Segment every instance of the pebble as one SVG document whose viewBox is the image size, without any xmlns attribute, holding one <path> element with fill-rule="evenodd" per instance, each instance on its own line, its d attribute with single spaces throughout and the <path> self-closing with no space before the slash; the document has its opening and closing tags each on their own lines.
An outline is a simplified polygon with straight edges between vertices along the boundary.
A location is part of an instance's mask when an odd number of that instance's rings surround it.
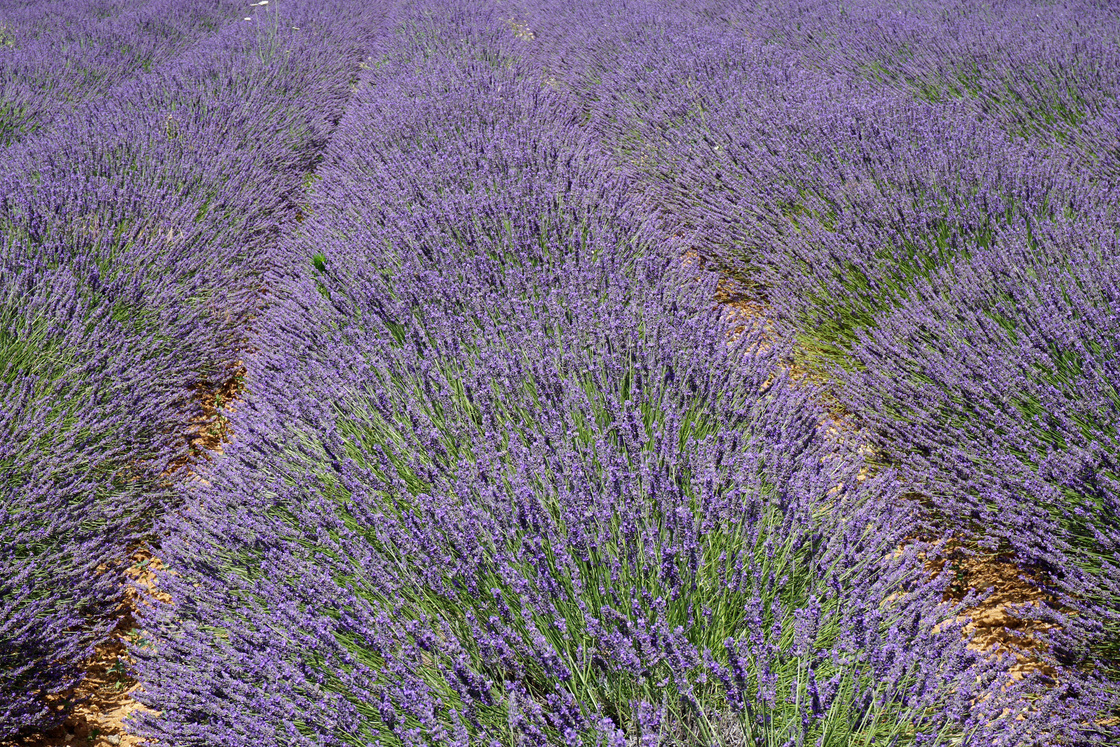
<svg viewBox="0 0 1120 747">
<path fill-rule="evenodd" d="M 118 735 L 107 735 L 105 738 L 108 743 L 112 745 L 119 745 L 121 741 L 121 737 Z"/>
</svg>

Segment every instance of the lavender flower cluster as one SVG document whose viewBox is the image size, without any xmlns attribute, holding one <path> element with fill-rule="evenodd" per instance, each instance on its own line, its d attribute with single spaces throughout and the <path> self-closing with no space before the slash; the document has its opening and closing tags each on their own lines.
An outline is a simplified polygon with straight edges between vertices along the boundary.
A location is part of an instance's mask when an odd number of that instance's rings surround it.
<svg viewBox="0 0 1120 747">
<path fill-rule="evenodd" d="M 899 499 L 904 486 L 890 472 L 861 481 L 862 460 L 853 446 L 829 436 L 817 389 L 792 384 L 779 365 L 790 350 L 752 328 L 734 336 L 732 320 L 711 302 L 716 276 L 681 264 L 673 213 L 650 211 L 643 178 L 585 118 L 585 102 L 551 85 L 508 9 L 421 0 L 401 6 L 369 55 L 317 177 L 303 224 L 287 235 L 266 282 L 274 292 L 254 324 L 246 399 L 232 416 L 237 437 L 163 529 L 161 589 L 174 603 L 144 608 L 141 624 L 151 640 L 133 648 L 145 703 L 159 712 L 140 718 L 141 734 L 175 745 L 351 745 L 988 744 L 1105 743 L 1098 702 L 1070 699 L 1074 685 L 1049 689 L 1041 676 L 1011 682 L 1003 661 L 966 650 L 957 608 L 941 601 L 951 579 L 923 570 L 938 545 L 906 541 L 920 530 L 918 505 Z"/>
<path fill-rule="evenodd" d="M 60 101 L 79 94 L 86 100 L 41 113 L 39 129 L 4 148 L 0 193 L 0 544 L 0 741 L 62 721 L 69 703 L 62 699 L 81 676 L 83 663 L 116 623 L 126 561 L 140 539 L 151 536 L 154 520 L 179 500 L 167 470 L 187 457 L 186 427 L 200 412 L 197 389 L 221 383 L 240 356 L 246 327 L 259 305 L 270 246 L 283 222 L 294 222 L 297 198 L 341 109 L 376 16 L 356 5 L 325 9 L 294 0 L 257 12 L 257 23 L 227 22 L 230 3 L 154 3 L 141 9 L 102 3 L 77 4 L 61 22 L 14 3 L 0 7 L 15 42 L 0 55 L 13 73 L 28 66 L 55 78 L 43 45 L 69 38 L 74 56 L 60 50 L 62 61 L 86 60 L 101 84 L 75 79 L 56 90 Z M 116 46 L 131 38 L 154 64 L 150 72 L 130 77 Z M 117 12 L 113 22 L 95 18 Z"/>
</svg>

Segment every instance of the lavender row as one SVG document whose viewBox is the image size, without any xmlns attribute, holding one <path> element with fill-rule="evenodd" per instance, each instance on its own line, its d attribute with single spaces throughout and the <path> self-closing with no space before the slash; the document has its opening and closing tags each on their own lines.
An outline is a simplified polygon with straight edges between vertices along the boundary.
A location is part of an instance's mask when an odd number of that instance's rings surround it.
<svg viewBox="0 0 1120 747">
<path fill-rule="evenodd" d="M 910 297 L 862 338 L 852 352 L 859 370 L 835 371 L 844 403 L 861 413 L 874 429 L 878 449 L 902 468 L 910 481 L 934 499 L 942 525 L 946 518 L 990 550 L 1012 549 L 1027 565 L 1041 570 L 1068 611 L 1060 624 L 1079 634 L 1063 654 L 1078 666 L 1111 668 L 1113 677 L 1120 678 L 1120 487 L 1118 481 L 1120 401 L 1116 388 L 1119 360 L 1116 306 L 1120 299 L 1120 245 L 1115 234 L 1071 221 L 1028 230 L 1023 224 L 1000 235 L 992 248 L 978 253 L 965 265 L 916 285 Z M 1114 709 L 1120 699 L 1120 685 L 1111 685 Z"/>
<path fill-rule="evenodd" d="M 281 222 L 293 222 L 302 185 L 343 106 L 360 56 L 377 18 L 357 5 L 321 10 L 312 3 L 273 3 L 255 21 L 230 26 L 163 69 L 119 89 L 112 100 L 80 108 L 56 131 L 12 147 L 0 192 L 0 431 L 5 434 L 0 460 L 0 731 L 3 738 L 48 727 L 65 717 L 65 703 L 46 699 L 67 692 L 93 647 L 109 633 L 121 595 L 123 565 L 135 544 L 179 497 L 166 471 L 189 456 L 184 432 L 201 408 L 195 392 L 228 379 L 242 350 L 245 329 L 266 290 L 260 281 Z"/>
<path fill-rule="evenodd" d="M 16 40 L 30 41 L 54 34 L 64 33 L 64 29 L 75 24 L 79 26 L 121 15 L 142 6 L 147 0 L 91 0 L 78 4 L 52 0 L 41 2 L 37 0 L 8 0 L 0 4 L 0 11 L 3 15 L 5 32 L 5 47 L 8 51 L 17 46 Z"/>
<path fill-rule="evenodd" d="M 1046 3 L 1023 0 L 986 6 L 963 2 L 943 3 L 920 0 L 893 6 L 869 2 L 830 6 L 814 3 L 790 4 L 779 14 L 754 11 L 748 23 L 752 34 L 771 43 L 777 42 L 794 49 L 807 64 L 831 70 L 850 71 L 877 84 L 898 88 L 917 99 L 931 102 L 960 101 L 1016 139 L 1022 138 L 1041 148 L 1070 148 L 1078 154 L 1081 166 L 1114 179 L 1120 171 L 1116 148 L 1120 89 L 1120 20 L 1109 7 L 1093 2 Z"/>
<path fill-rule="evenodd" d="M 106 94 L 129 79 L 152 70 L 179 55 L 201 39 L 214 33 L 222 24 L 243 18 L 246 3 L 235 0 L 216 2 L 183 2 L 179 0 L 163 0 L 117 6 L 99 2 L 66 3 L 44 8 L 0 9 L 0 146 L 7 145 L 50 126 L 59 117 Z"/>
<path fill-rule="evenodd" d="M 375 50 L 321 168 L 308 218 L 291 242 L 292 264 L 269 279 L 277 294 L 257 323 L 246 401 L 233 416 L 238 437 L 168 528 L 160 586 L 175 602 L 145 609 L 142 624 L 153 640 L 134 648 L 145 702 L 160 713 L 141 722 L 145 735 L 184 745 L 302 744 L 632 744 L 971 743 L 1000 736 L 1023 743 L 1079 733 L 1086 714 L 1034 679 L 1012 685 L 968 651 L 942 595 L 948 578 L 927 579 L 916 547 L 896 553 L 916 518 L 888 476 L 860 482 L 858 455 L 826 439 L 812 391 L 791 387 L 775 366 L 784 350 L 762 351 L 757 331 L 728 341 L 729 321 L 709 303 L 716 277 L 684 271 L 634 197 L 636 183 L 615 172 L 571 98 L 542 84 L 536 69 L 513 59 L 519 47 L 498 13 L 441 5 L 402 11 L 390 43 Z"/>
<path fill-rule="evenodd" d="M 159 472 L 180 450 L 181 437 L 168 413 L 189 412 L 188 392 L 182 386 L 191 369 L 168 359 L 160 328 L 134 331 L 122 330 L 110 304 L 93 305 L 79 294 L 79 282 L 70 269 L 43 269 L 29 288 L 26 276 L 5 278 L 0 303 L 0 431 L 5 435 L 0 452 L 0 738 L 11 739 L 27 729 L 45 728 L 66 717 L 62 700 L 47 705 L 46 696 L 62 694 L 79 681 L 81 664 L 112 631 L 125 561 L 144 523 L 151 523 L 154 507 L 173 498 Z"/>
<path fill-rule="evenodd" d="M 765 52 L 783 59 L 801 72 L 897 91 L 911 100 L 934 104 L 958 103 L 1015 139 L 1025 139 L 1041 149 L 1068 149 L 1077 153 L 1082 165 L 1115 176 L 1117 132 L 1118 18 L 1100 3 L 1077 0 L 1056 3 L 1025 0 L 986 6 L 973 3 L 918 0 L 887 4 L 877 0 L 836 4 L 807 1 L 768 3 L 680 0 L 674 3 L 571 4 L 559 9 L 528 2 L 507 6 L 553 55 L 558 79 L 567 79 L 579 90 L 611 91 L 610 81 L 598 76 L 621 63 L 624 68 L 670 36 L 676 36 L 677 46 L 666 51 L 676 76 L 649 75 L 645 83 L 678 94 L 689 87 L 673 85 L 687 78 L 690 66 L 729 44 L 739 44 L 749 63 L 740 69 L 749 73 L 751 55 Z M 709 47 L 701 52 L 678 34 L 702 39 Z M 705 72 L 702 66 L 694 83 L 702 86 Z"/>
<path fill-rule="evenodd" d="M 1024 30 L 1040 21 L 1023 4 L 1007 6 L 967 28 L 970 13 L 956 7 L 930 26 L 932 6 L 908 6 L 877 26 L 868 19 L 887 10 L 875 3 L 839 19 L 832 8 L 805 5 L 750 15 L 691 3 L 671 17 L 606 7 L 571 9 L 572 16 L 589 15 L 585 25 L 545 12 L 521 16 L 535 38 L 525 47 L 549 66 L 551 79 L 582 96 L 589 121 L 620 160 L 641 175 L 652 205 L 676 219 L 676 232 L 700 253 L 736 274 L 764 299 L 815 362 L 843 384 L 845 404 L 872 426 L 882 453 L 904 465 L 904 478 L 932 500 L 932 520 L 993 549 L 1011 549 L 1053 583 L 1074 617 L 1055 615 L 1070 638 L 1058 646 L 1070 671 L 1091 670 L 1116 658 L 1116 491 L 1113 474 L 1115 416 L 1107 382 L 1112 373 L 1108 289 L 1115 285 L 1115 133 L 1114 32 L 1080 39 L 1085 28 L 1110 29 L 1116 18 L 1084 5 L 1036 8 L 1041 17 L 1062 21 L 1047 32 Z M 1001 63 L 983 66 L 971 94 L 921 95 L 921 79 L 937 65 L 967 68 L 982 48 Z M 1012 76 L 1007 86 L 1040 86 L 1005 108 L 993 98 L 1001 76 Z M 911 60 L 888 75 L 876 59 L 909 38 Z M 1052 127 L 1043 126 L 1065 107 L 1061 79 L 1086 110 Z M 1030 66 L 1010 67 L 1025 54 L 1038 54 Z M 1038 82 L 1037 67 L 1047 65 L 1054 74 Z M 1104 703 L 1115 710 L 1114 685 Z"/>
</svg>

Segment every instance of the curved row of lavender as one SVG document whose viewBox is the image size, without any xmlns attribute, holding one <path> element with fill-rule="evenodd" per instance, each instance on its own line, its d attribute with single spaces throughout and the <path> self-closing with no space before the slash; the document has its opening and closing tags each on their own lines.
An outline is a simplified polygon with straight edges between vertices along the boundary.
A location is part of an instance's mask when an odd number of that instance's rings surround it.
<svg viewBox="0 0 1120 747">
<path fill-rule="evenodd" d="M 1063 0 L 1059 2 L 1013 0 L 989 6 L 975 3 L 914 1 L 891 5 L 875 0 L 841 4 L 802 2 L 786 4 L 782 13 L 774 14 L 761 7 L 749 9 L 751 34 L 790 47 L 809 65 L 851 72 L 876 83 L 903 90 L 915 98 L 935 104 L 958 100 L 1011 136 L 1026 139 L 1043 149 L 1057 145 L 1077 151 L 1081 165 L 1099 179 L 1120 177 L 1120 154 L 1117 150 L 1116 119 L 1120 113 L 1120 19 L 1111 5 L 1093 0 Z"/>
<path fill-rule="evenodd" d="M 118 2 L 82 0 L 78 2 L 0 3 L 0 147 L 47 127 L 59 117 L 102 96 L 141 73 L 157 69 L 232 20 L 241 20 L 247 3 L 236 0 L 205 1 L 157 0 Z"/>
<path fill-rule="evenodd" d="M 287 265 L 268 277 L 274 300 L 256 321 L 246 399 L 232 416 L 237 436 L 166 527 L 160 588 L 175 601 L 141 611 L 148 641 L 132 648 L 143 690 L 137 697 L 159 713 L 140 717 L 140 733 L 174 745 L 348 745 L 991 744 L 1043 744 L 1062 737 L 1098 743 L 1085 723 L 1096 712 L 1034 677 L 1015 684 L 965 646 L 953 609 L 940 601 L 950 579 L 927 576 L 918 544 L 897 550 L 915 529 L 915 513 L 888 475 L 860 482 L 858 454 L 829 438 L 812 389 L 792 387 L 777 365 L 787 350 L 765 346 L 758 330 L 729 338 L 732 322 L 710 304 L 716 277 L 682 266 L 668 227 L 643 207 L 637 183 L 606 156 L 575 100 L 543 82 L 538 67 L 515 60 L 520 45 L 499 10 L 421 1 L 398 12 L 392 32 L 373 50 L 318 176 L 307 220 L 289 237 Z"/>
<path fill-rule="evenodd" d="M 1028 228 L 1023 225 L 997 233 L 994 246 L 915 285 L 906 300 L 859 338 L 851 353 L 860 369 L 837 372 L 842 402 L 866 415 L 881 453 L 900 466 L 913 484 L 933 498 L 940 512 L 953 517 L 989 551 L 1010 548 L 1025 562 L 1040 570 L 1069 614 L 1055 617 L 1073 635 L 1061 652 L 1069 665 L 1111 667 L 1113 703 L 1120 695 L 1120 441 L 1119 349 L 1120 246 L 1116 232 L 1070 219 Z"/>
<path fill-rule="evenodd" d="M 201 407 L 195 393 L 230 377 L 263 290 L 261 278 L 281 223 L 294 223 L 298 198 L 344 103 L 375 16 L 356 3 L 324 9 L 314 2 L 287 1 L 241 11 L 257 19 L 233 23 L 160 68 L 117 86 L 111 98 L 90 101 L 39 134 L 6 148 L 0 186 L 0 523 L 0 741 L 62 721 L 68 703 L 60 699 L 81 676 L 83 662 L 117 622 L 124 567 L 137 542 L 151 534 L 153 521 L 180 499 L 167 470 L 188 456 L 184 432 Z"/>
<path fill-rule="evenodd" d="M 1120 680 L 1120 490 L 1116 465 L 1120 458 L 1116 303 L 1120 279 L 1120 242 L 1116 231 L 1120 165 L 1120 16 L 1101 4 L 1076 2 L 1054 4 L 1014 3 L 996 9 L 932 8 L 906 15 L 910 23 L 888 23 L 874 46 L 881 78 L 934 102 L 955 98 L 985 126 L 1007 135 L 984 160 L 1016 164 L 1018 186 L 994 181 L 997 207 L 1007 211 L 980 242 L 962 231 L 954 262 L 942 262 L 857 337 L 851 355 L 854 366 L 834 371 L 844 404 L 863 414 L 875 432 L 878 449 L 986 548 L 1010 547 L 1021 560 L 1047 574 L 1066 608 L 1078 614 L 1060 618 L 1072 637 L 1064 654 L 1069 662 L 1091 666 L 1099 657 Z M 1120 684 L 1112 684 L 1113 701 L 1120 700 Z M 974 189 L 981 179 L 962 180 Z"/>
<path fill-rule="evenodd" d="M 1120 24 L 1115 14 L 1058 12 L 1051 4 L 1011 3 L 998 10 L 918 2 L 900 5 L 791 3 L 771 8 L 739 3 L 683 1 L 675 4 L 567 3 L 562 12 L 527 3 L 515 13 L 537 37 L 525 49 L 546 67 L 546 75 L 584 101 L 587 118 L 621 159 L 644 170 L 660 204 L 669 205 L 705 255 L 766 293 L 778 312 L 797 324 L 815 354 L 842 358 L 857 333 L 904 294 L 910 280 L 990 242 L 993 232 L 1018 221 L 1077 215 L 1106 222 L 1115 197 L 1110 159 L 1118 154 L 1114 94 L 1120 65 L 1112 66 Z M 1051 104 L 1058 118 L 1064 104 L 1049 101 L 1044 80 L 1036 100 L 1003 103 L 989 114 L 992 95 L 954 96 L 952 86 L 937 97 L 919 95 L 915 64 L 976 66 L 977 48 L 993 34 L 1003 40 L 988 51 L 999 64 L 982 65 L 970 85 L 996 88 L 1042 39 L 1055 47 L 1044 60 L 1084 103 L 1085 132 L 1097 141 L 1062 144 L 1052 129 L 1024 138 L 1008 121 Z M 881 58 L 921 39 L 910 65 L 884 83 Z M 1048 36 L 1027 26 L 1062 23 Z M 953 34 L 972 33 L 952 47 Z M 1085 166 L 1092 157 L 1102 162 L 1098 169 Z M 880 72 L 868 81 L 868 65 Z"/>
<path fill-rule="evenodd" d="M 1054 642 L 1066 672 L 1109 712 L 1120 710 L 1120 500 L 1116 480 L 1118 414 L 1115 391 L 1117 162 L 1120 150 L 1119 16 L 1095 3 L 785 3 L 771 7 L 719 2 L 675 4 L 566 4 L 563 12 L 526 3 L 510 14 L 551 83 L 580 97 L 588 122 L 618 158 L 640 172 L 647 199 L 675 217 L 674 230 L 703 257 L 735 274 L 800 344 L 802 361 L 828 374 L 842 403 L 862 421 L 883 460 L 899 465 L 904 483 L 929 498 L 928 525 L 953 529 L 983 551 L 1012 552 L 1062 608 L 1031 611 L 1065 628 Z"/>
</svg>

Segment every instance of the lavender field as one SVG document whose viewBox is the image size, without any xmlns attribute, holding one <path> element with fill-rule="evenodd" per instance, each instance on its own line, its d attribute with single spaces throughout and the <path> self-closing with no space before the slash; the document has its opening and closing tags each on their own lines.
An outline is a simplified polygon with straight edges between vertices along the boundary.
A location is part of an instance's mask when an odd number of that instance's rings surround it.
<svg viewBox="0 0 1120 747">
<path fill-rule="evenodd" d="M 0 0 L 0 745 L 648 747 L 1000 747 L 1120 745 L 1120 8 L 1106 0 L 565 0 L 267 0 Z"/>
</svg>

